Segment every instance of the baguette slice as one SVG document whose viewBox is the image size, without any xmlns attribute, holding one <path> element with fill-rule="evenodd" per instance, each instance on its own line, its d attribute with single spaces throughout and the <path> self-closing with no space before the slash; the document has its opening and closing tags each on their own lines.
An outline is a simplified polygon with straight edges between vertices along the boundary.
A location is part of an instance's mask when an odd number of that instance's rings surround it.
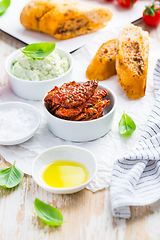
<svg viewBox="0 0 160 240">
<path fill-rule="evenodd" d="M 102 44 L 102 45 L 99 49 L 89 65 L 86 71 L 86 77 L 90 80 L 103 80 L 107 79 L 116 74 L 116 70 L 115 66 L 117 50 L 118 39 L 114 39 L 107 41 L 108 42 Z"/>
<path fill-rule="evenodd" d="M 145 95 L 147 76 L 148 64 L 149 46 L 148 33 L 144 31 L 139 27 L 137 27 L 131 24 L 123 29 L 120 33 L 119 35 L 118 52 L 116 59 L 116 67 L 119 83 L 121 85 L 125 92 L 128 97 L 132 99 L 138 99 L 144 96 Z"/>
<path fill-rule="evenodd" d="M 72 38 L 77 36 L 95 32 L 100 29 L 106 26 L 105 24 L 111 19 L 113 14 L 109 9 L 102 7 L 95 6 L 74 0 L 32 0 L 24 7 L 21 13 L 20 17 L 20 21 L 23 26 L 30 29 L 43 32 L 62 40 Z"/>
</svg>

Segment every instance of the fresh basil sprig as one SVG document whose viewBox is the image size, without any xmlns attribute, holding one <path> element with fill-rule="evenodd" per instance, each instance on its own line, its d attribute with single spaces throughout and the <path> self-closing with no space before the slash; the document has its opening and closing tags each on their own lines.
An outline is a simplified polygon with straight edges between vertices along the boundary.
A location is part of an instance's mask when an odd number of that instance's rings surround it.
<svg viewBox="0 0 160 240">
<path fill-rule="evenodd" d="M 10 5 L 10 0 L 3 0 L 1 1 L 0 2 L 0 16 L 4 14 L 7 9 Z"/>
<path fill-rule="evenodd" d="M 124 136 L 130 135 L 135 131 L 136 127 L 135 123 L 134 122 L 131 117 L 128 116 L 125 112 L 125 110 L 122 116 L 118 126 L 119 130 L 119 133 Z"/>
<path fill-rule="evenodd" d="M 22 171 L 15 167 L 16 160 L 13 164 L 13 166 L 6 168 L 0 169 L 0 185 L 4 188 L 11 188 L 19 184 L 21 181 L 24 175 Z"/>
<path fill-rule="evenodd" d="M 47 224 L 53 226 L 58 226 L 62 224 L 63 222 L 64 224 L 63 217 L 63 216 L 61 212 L 56 208 L 53 208 L 55 207 L 49 205 L 42 201 L 37 198 L 36 198 L 34 203 L 34 207 L 37 214 L 40 219 Z"/>
<path fill-rule="evenodd" d="M 21 49 L 20 50 L 28 57 L 30 57 L 34 59 L 42 59 L 49 55 L 55 48 L 55 42 L 42 42 L 40 43 L 35 43 L 27 45 L 25 48 Z"/>
</svg>

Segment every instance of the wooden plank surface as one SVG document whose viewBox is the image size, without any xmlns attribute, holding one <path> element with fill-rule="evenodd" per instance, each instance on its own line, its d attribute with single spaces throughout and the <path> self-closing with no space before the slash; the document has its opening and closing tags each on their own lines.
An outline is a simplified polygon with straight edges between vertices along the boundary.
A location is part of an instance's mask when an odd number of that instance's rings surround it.
<svg viewBox="0 0 160 240">
<path fill-rule="evenodd" d="M 148 206 L 140 207 L 131 207 L 132 218 L 128 220 L 117 218 L 113 218 L 110 207 L 109 188 L 93 193 L 86 189 L 77 193 L 69 195 L 59 195 L 46 192 L 38 186 L 30 176 L 25 175 L 20 185 L 10 190 L 0 187 L 0 240 L 40 240 L 44 239 L 69 240 L 146 240 L 160 240 L 160 201 Z M 62 213 L 66 222 L 59 227 L 51 227 L 43 223 L 37 216 L 34 210 L 34 201 L 36 197 L 58 208 Z M 7 56 L 16 49 L 24 46 L 24 44 L 1 32 L 0 33 L 0 85 L 6 85 L 8 82 L 4 69 L 4 63 Z M 148 27 L 140 21 L 135 24 L 149 31 L 151 37 L 160 41 L 160 27 L 159 27 L 153 29 Z M 11 166 L 2 158 L 0 158 L 0 168 Z"/>
</svg>

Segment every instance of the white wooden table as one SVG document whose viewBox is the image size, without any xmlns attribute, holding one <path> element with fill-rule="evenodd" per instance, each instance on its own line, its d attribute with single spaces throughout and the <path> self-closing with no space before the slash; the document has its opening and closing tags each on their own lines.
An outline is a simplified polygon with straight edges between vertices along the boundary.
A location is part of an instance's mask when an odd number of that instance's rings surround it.
<svg viewBox="0 0 160 240">
<path fill-rule="evenodd" d="M 0 240 L 40 240 L 44 239 L 69 240 L 137 240 L 160 240 L 160 201 L 159 201 L 152 205 L 141 207 L 131 207 L 132 218 L 128 220 L 117 218 L 113 218 L 111 211 L 109 193 L 109 188 L 93 193 L 87 189 L 74 194 L 68 195 L 60 195 L 49 193 L 41 189 L 34 181 L 31 176 L 25 175 L 20 185 L 11 190 L 0 187 Z M 34 201 L 36 197 L 58 208 L 62 213 L 66 222 L 59 227 L 50 227 L 42 222 L 37 216 L 34 210 Z M 6 58 L 13 50 L 24 46 L 25 45 L 0 31 L 0 86 L 8 83 L 4 68 L 4 63 Z M 149 31 L 151 37 L 160 41 L 160 26 L 156 28 L 152 29 L 146 26 L 140 21 L 135 24 Z M 11 165 L 1 158 L 0 161 L 0 168 L 7 167 Z"/>
</svg>

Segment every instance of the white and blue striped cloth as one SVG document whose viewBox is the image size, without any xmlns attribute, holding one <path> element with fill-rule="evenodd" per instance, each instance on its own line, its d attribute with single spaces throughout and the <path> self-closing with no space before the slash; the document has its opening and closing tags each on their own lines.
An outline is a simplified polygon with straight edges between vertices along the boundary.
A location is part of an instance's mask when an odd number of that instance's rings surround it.
<svg viewBox="0 0 160 240">
<path fill-rule="evenodd" d="M 147 124 L 143 133 L 141 141 L 139 141 L 137 145 L 124 155 L 124 157 L 117 160 L 114 165 L 112 175 L 110 189 L 110 197 L 113 216 L 118 217 L 126 218 L 130 218 L 130 206 L 138 206 L 147 205 L 152 203 L 160 199 L 160 58 L 156 64 L 154 72 L 154 83 L 156 100 L 152 110 L 149 117 Z"/>
</svg>

